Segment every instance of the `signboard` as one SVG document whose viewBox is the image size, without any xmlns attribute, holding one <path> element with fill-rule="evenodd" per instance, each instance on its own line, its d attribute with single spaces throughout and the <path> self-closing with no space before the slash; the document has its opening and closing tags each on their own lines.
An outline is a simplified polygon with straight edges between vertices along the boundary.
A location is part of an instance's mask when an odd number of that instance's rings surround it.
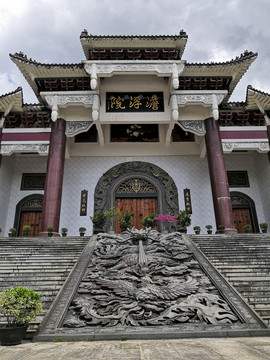
<svg viewBox="0 0 270 360">
<path fill-rule="evenodd" d="M 87 214 L 87 201 L 88 191 L 86 190 L 82 190 L 81 193 L 81 201 L 80 212 L 80 216 L 86 216 Z"/>
<path fill-rule="evenodd" d="M 163 92 L 132 92 L 128 93 L 122 92 L 113 93 L 109 92 L 111 93 L 106 93 L 106 112 L 164 112 L 164 107 Z"/>
<path fill-rule="evenodd" d="M 185 205 L 185 209 L 188 214 L 192 214 L 192 209 L 191 200 L 190 189 L 184 189 L 184 195 Z"/>
</svg>

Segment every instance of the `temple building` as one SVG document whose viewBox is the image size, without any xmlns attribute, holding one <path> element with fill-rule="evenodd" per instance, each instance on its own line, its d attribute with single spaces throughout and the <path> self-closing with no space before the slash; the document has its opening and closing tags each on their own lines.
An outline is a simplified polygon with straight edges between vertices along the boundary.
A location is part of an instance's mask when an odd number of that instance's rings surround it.
<svg viewBox="0 0 270 360">
<path fill-rule="evenodd" d="M 18 88 L 12 92 L 0 95 L 0 224 L 2 235 L 7 236 L 10 227 L 16 228 L 17 236 L 22 236 L 22 227 L 27 224 L 32 227 L 32 236 L 46 235 L 47 226 L 53 226 L 57 235 L 62 227 L 68 228 L 68 235 L 79 235 L 79 227 L 85 227 L 87 236 L 93 233 L 90 218 L 94 213 L 105 211 L 116 205 L 123 213 L 126 209 L 132 212 L 134 225 L 140 229 L 142 218 L 151 213 L 176 215 L 182 209 L 191 214 L 192 224 L 188 229 L 188 233 L 193 233 L 193 226 L 199 225 L 206 234 L 205 226 L 211 224 L 215 232 L 219 225 L 224 225 L 226 233 L 244 232 L 244 226 L 250 223 L 253 232 L 259 232 L 259 222 L 270 222 L 270 174 L 269 170 L 270 106 L 270 95 L 248 86 L 243 102 L 230 102 L 230 98 L 236 86 L 257 57 L 256 53 L 246 51 L 235 59 L 226 62 L 188 63 L 183 56 L 188 37 L 183 30 L 178 35 L 152 36 L 93 36 L 85 30 L 79 35 L 85 59 L 76 64 L 43 64 L 29 58 L 21 52 L 9 55 L 29 84 L 38 100 L 36 104 L 24 104 L 22 88 Z"/>
</svg>

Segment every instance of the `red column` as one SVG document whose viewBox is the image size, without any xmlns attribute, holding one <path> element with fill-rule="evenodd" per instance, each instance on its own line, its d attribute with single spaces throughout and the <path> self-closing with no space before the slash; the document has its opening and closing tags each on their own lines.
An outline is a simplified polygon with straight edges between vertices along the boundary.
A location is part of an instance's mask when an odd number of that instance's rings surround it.
<svg viewBox="0 0 270 360">
<path fill-rule="evenodd" d="M 267 125 L 267 132 L 269 144 L 270 146 L 270 125 Z M 270 152 L 268 152 L 268 157 L 270 163 Z"/>
<path fill-rule="evenodd" d="M 59 236 L 59 224 L 61 207 L 62 189 L 65 155 L 65 147 L 66 141 L 65 130 L 66 124 L 64 119 L 59 119 L 54 123 L 52 124 L 50 140 L 50 144 L 47 165 L 46 179 L 45 186 L 43 207 L 41 231 L 40 236 L 47 236 L 47 226 L 53 226 L 55 230 L 54 235 Z"/>
<path fill-rule="evenodd" d="M 205 120 L 206 130 L 206 135 L 205 137 L 210 178 L 211 182 L 212 192 L 214 207 L 217 228 L 220 224 L 225 226 L 225 233 L 229 234 L 232 233 L 236 233 L 233 216 L 231 201 L 227 176 L 221 141 L 219 131 L 218 124 L 213 118 L 209 118 Z"/>
</svg>

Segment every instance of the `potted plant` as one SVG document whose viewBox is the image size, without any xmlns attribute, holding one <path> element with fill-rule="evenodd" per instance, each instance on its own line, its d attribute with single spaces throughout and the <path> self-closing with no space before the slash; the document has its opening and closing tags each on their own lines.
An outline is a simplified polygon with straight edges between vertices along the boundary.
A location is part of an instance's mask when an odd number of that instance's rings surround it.
<svg viewBox="0 0 270 360">
<path fill-rule="evenodd" d="M 261 223 L 259 224 L 261 229 L 263 233 L 267 233 L 268 225 L 268 223 L 264 222 L 265 223 Z"/>
<path fill-rule="evenodd" d="M 120 215 L 120 209 L 113 207 L 109 209 L 111 210 L 106 211 L 105 214 L 105 215 L 109 222 L 109 229 L 108 233 L 113 233 L 116 232 L 112 229 L 114 229 L 114 223 L 116 220 Z"/>
<path fill-rule="evenodd" d="M 157 227 L 158 225 L 158 221 L 156 219 L 158 216 L 159 215 L 155 213 L 151 213 L 147 216 L 145 216 L 141 222 L 145 229 L 146 228 L 151 228 L 153 229 Z"/>
<path fill-rule="evenodd" d="M 132 213 L 130 213 L 127 209 L 122 217 L 120 214 L 120 217 L 119 222 L 121 231 L 124 231 L 128 229 L 128 228 L 131 229 L 133 225 L 132 221 L 132 217 L 133 219 Z"/>
<path fill-rule="evenodd" d="M 168 233 L 170 229 L 170 224 L 173 223 L 177 223 L 177 221 L 178 221 L 176 216 L 168 215 L 170 214 L 167 214 L 163 215 L 159 215 L 155 220 L 163 224 L 164 229 L 161 230 L 161 232 L 165 232 Z"/>
<path fill-rule="evenodd" d="M 16 228 L 10 228 L 9 231 L 9 235 L 8 233 L 9 237 L 15 237 L 16 235 Z"/>
<path fill-rule="evenodd" d="M 86 231 L 86 228 L 82 227 L 80 227 L 79 230 L 80 236 L 84 236 Z"/>
<path fill-rule="evenodd" d="M 246 224 L 244 227 L 244 229 L 246 233 L 250 233 L 252 229 L 252 226 L 250 224 Z"/>
<path fill-rule="evenodd" d="M 210 234 L 212 234 L 212 225 L 206 225 L 205 228 L 207 229 L 207 233 Z"/>
<path fill-rule="evenodd" d="M 61 228 L 62 237 L 66 237 L 67 235 L 68 229 L 66 228 Z"/>
<path fill-rule="evenodd" d="M 30 233 L 32 230 L 31 226 L 29 225 L 24 225 L 23 228 L 23 235 L 24 237 L 28 237 Z"/>
<path fill-rule="evenodd" d="M 15 287 L 4 291 L 0 293 L 0 312 L 5 316 L 7 320 L 7 324 L 1 327 L 0 328 L 0 339 L 2 345 L 15 345 L 20 344 L 22 339 L 24 338 L 29 324 L 31 320 L 35 318 L 38 313 L 42 311 L 42 307 L 40 299 L 41 295 L 36 292 L 25 287 Z"/>
<path fill-rule="evenodd" d="M 55 231 L 54 227 L 50 226 L 49 225 L 46 229 L 48 233 L 48 237 L 52 237 L 54 231 Z"/>
<path fill-rule="evenodd" d="M 106 217 L 105 213 L 101 212 L 99 213 L 93 213 L 95 214 L 91 217 L 90 218 L 93 224 L 94 230 L 93 228 L 93 233 L 95 234 L 99 233 L 104 232 L 104 228 L 106 221 L 107 217 Z"/>
<path fill-rule="evenodd" d="M 200 234 L 201 229 L 200 226 L 194 226 L 193 229 L 195 232 L 195 234 L 198 234 L 196 235 Z"/>
<path fill-rule="evenodd" d="M 225 226 L 223 225 L 219 225 L 218 228 L 218 230 L 220 234 L 224 234 Z"/>
<path fill-rule="evenodd" d="M 191 215 L 184 210 L 183 210 L 181 211 L 180 211 L 177 217 L 178 219 L 178 223 L 179 231 L 183 233 L 186 233 L 187 231 L 187 227 L 191 225 Z"/>
</svg>

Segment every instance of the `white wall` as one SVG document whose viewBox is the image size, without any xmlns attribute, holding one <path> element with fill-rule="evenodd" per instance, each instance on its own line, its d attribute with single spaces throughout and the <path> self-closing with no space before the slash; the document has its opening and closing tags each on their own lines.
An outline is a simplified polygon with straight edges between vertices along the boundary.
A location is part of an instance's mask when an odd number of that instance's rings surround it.
<svg viewBox="0 0 270 360">
<path fill-rule="evenodd" d="M 0 226 L 2 229 L 0 236 L 5 236 L 7 235 L 7 231 L 6 229 L 8 225 L 7 223 L 8 215 L 8 206 L 11 193 L 12 183 L 13 179 L 14 165 L 14 157 L 12 156 L 10 157 L 3 157 L 2 159 L 2 163 L 0 169 Z M 9 228 L 12 226 L 10 224 Z"/>
<path fill-rule="evenodd" d="M 149 157 L 145 156 L 143 157 L 73 157 L 66 161 L 65 166 L 61 220 L 60 227 L 68 227 L 70 235 L 78 235 L 78 228 L 82 226 L 86 227 L 88 236 L 92 233 L 92 224 L 88 216 L 93 216 L 94 200 L 94 191 L 97 183 L 102 175 L 112 167 L 123 162 L 130 161 L 143 161 L 155 164 L 167 172 L 173 179 L 178 189 L 179 201 L 180 210 L 184 209 L 184 200 L 183 189 L 188 188 L 191 190 L 191 196 L 193 212 L 192 217 L 192 225 L 188 231 L 193 233 L 193 226 L 198 225 L 204 228 L 206 224 L 210 224 L 215 225 L 212 199 L 208 169 L 207 160 L 191 156 L 171 156 Z M 83 189 L 88 190 L 88 211 L 87 216 L 79 216 L 80 210 L 80 194 Z"/>
<path fill-rule="evenodd" d="M 20 200 L 29 195 L 37 193 L 38 194 L 43 194 L 44 192 L 43 190 L 39 190 L 33 191 L 34 190 L 26 191 L 20 191 L 22 175 L 24 173 L 45 173 L 47 164 L 47 157 L 36 156 L 32 156 L 28 155 L 28 156 L 9 157 L 10 161 L 13 162 L 14 169 L 13 178 L 9 179 L 12 183 L 10 192 L 9 199 L 6 203 L 7 217 L 7 221 L 4 235 L 7 236 L 9 228 L 14 226 L 14 222 L 16 206 Z"/>
</svg>

